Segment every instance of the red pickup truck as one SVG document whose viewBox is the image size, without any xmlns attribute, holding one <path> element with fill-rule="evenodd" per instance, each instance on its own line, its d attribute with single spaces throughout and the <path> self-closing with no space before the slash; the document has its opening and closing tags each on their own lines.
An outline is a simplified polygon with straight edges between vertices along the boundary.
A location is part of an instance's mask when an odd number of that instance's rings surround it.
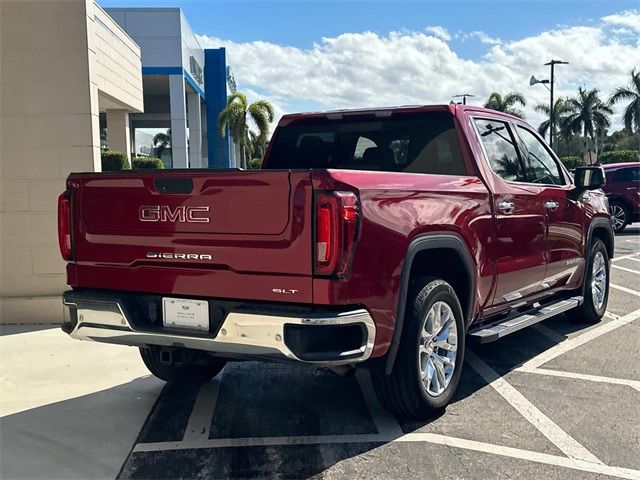
<svg viewBox="0 0 640 480">
<path fill-rule="evenodd" d="M 167 381 L 203 381 L 216 375 L 228 360 L 256 359 L 300 362 L 343 370 L 359 364 L 369 367 L 378 396 L 400 418 L 427 418 L 448 404 L 459 382 L 466 341 L 489 342 L 562 312 L 586 322 L 597 322 L 606 310 L 614 240 L 601 167 L 581 167 L 572 178 L 534 129 L 518 118 L 473 106 L 439 105 L 285 115 L 277 126 L 261 170 L 169 170 L 71 174 L 59 202 L 59 238 L 71 290 L 64 293 L 66 318 L 62 328 L 74 338 L 137 346 L 151 373 Z"/>
</svg>

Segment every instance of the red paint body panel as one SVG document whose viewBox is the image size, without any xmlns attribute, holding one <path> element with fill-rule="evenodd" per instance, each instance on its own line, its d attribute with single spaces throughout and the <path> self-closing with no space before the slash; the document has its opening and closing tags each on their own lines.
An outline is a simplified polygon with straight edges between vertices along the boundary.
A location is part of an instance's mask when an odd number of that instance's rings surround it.
<svg viewBox="0 0 640 480">
<path fill-rule="evenodd" d="M 161 173 L 80 174 L 71 176 L 68 182 L 72 189 L 75 215 L 74 234 L 75 264 L 68 265 L 71 286 L 228 298 L 246 298 L 249 291 L 253 300 L 284 301 L 273 292 L 274 287 L 297 289 L 296 301 L 311 303 L 311 224 L 308 220 L 313 200 L 309 172 L 166 172 Z M 139 218 L 140 205 L 168 205 L 172 210 L 180 206 L 210 206 L 210 223 L 141 222 Z M 154 178 L 189 178 L 193 180 L 193 191 L 189 194 L 160 194 L 154 187 Z M 189 260 L 146 257 L 149 252 L 157 253 L 210 255 L 212 260 Z M 228 182 L 229 188 L 219 186 Z"/>
<path fill-rule="evenodd" d="M 418 236 L 432 232 L 454 232 L 462 238 L 474 262 L 476 286 L 471 317 L 475 320 L 502 311 L 524 298 L 531 301 L 561 289 L 576 289 L 582 281 L 586 233 L 592 217 L 608 215 L 602 192 L 592 192 L 590 202 L 569 200 L 567 194 L 573 185 L 551 187 L 539 185 L 513 185 L 492 173 L 471 120 L 475 115 L 519 124 L 520 119 L 483 109 L 453 105 L 438 106 L 288 115 L 282 118 L 280 126 L 325 116 L 374 115 L 388 116 L 396 113 L 449 112 L 453 118 L 468 175 L 460 176 L 380 171 L 334 170 L 184 171 L 71 174 L 67 183 L 72 194 L 74 263 L 68 263 L 68 281 L 71 286 L 180 295 L 331 306 L 361 305 L 370 311 L 378 329 L 373 356 L 385 355 L 392 339 L 398 306 L 401 274 L 410 242 Z M 360 229 L 349 275 L 345 279 L 314 277 L 314 193 L 322 190 L 355 192 L 360 202 Z M 209 222 L 140 221 L 140 206 L 165 206 L 170 216 L 181 209 L 209 207 L 196 213 L 198 218 L 210 218 Z M 155 186 L 159 179 L 192 179 L 194 189 L 188 194 L 161 194 Z M 499 215 L 497 204 L 506 199 L 518 205 L 511 215 Z M 551 213 L 544 209 L 546 200 L 558 200 L 560 207 Z M 148 252 L 166 254 L 169 258 L 148 258 Z M 193 259 L 175 258 L 175 254 L 205 256 Z M 273 290 L 296 291 L 286 296 Z M 263 165 L 269 168 L 269 149 Z M 508 296 L 520 291 L 520 300 Z"/>
</svg>

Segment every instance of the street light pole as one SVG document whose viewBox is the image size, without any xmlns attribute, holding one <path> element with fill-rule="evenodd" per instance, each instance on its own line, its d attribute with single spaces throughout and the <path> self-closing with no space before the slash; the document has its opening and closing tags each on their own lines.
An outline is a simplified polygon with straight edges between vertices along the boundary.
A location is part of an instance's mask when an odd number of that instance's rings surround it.
<svg viewBox="0 0 640 480">
<path fill-rule="evenodd" d="M 454 95 L 453 98 L 462 98 L 462 104 L 465 105 L 466 105 L 467 97 L 475 97 L 475 95 L 467 93 L 464 94 Z"/>
<path fill-rule="evenodd" d="M 553 151 L 553 144 L 555 129 L 555 123 L 554 100 L 554 68 L 556 64 L 568 64 L 569 62 L 558 60 L 552 60 L 544 65 L 546 66 L 550 66 L 550 130 L 550 146 Z"/>
</svg>

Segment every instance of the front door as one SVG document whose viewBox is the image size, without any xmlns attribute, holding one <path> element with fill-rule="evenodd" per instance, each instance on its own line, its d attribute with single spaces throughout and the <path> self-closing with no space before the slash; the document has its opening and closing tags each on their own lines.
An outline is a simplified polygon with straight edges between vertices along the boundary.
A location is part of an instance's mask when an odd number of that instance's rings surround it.
<svg viewBox="0 0 640 480">
<path fill-rule="evenodd" d="M 574 201 L 567 197 L 573 186 L 546 144 L 531 130 L 519 124 L 516 129 L 524 147 L 522 153 L 528 182 L 540 186 L 540 196 L 546 215 L 546 234 L 547 268 L 541 286 L 541 290 L 552 289 L 574 289 L 580 285 L 584 260 L 582 253 L 584 237 L 582 221 L 584 217 L 580 200 Z"/>
<path fill-rule="evenodd" d="M 498 308 L 521 302 L 528 297 L 539 292 L 546 268 L 546 213 L 539 186 L 527 184 L 523 161 L 519 154 L 515 133 L 507 122 L 495 119 L 475 118 L 474 122 L 493 176 L 493 182 L 496 241 L 494 247 L 494 256 L 497 280 L 492 305 Z"/>
</svg>

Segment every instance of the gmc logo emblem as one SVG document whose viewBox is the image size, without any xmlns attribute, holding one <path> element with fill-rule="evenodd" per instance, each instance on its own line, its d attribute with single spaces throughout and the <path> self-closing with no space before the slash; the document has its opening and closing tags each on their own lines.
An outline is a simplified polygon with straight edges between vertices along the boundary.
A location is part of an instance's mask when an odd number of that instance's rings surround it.
<svg viewBox="0 0 640 480">
<path fill-rule="evenodd" d="M 204 213 L 209 212 L 210 207 L 206 206 L 198 207 L 193 207 L 179 206 L 174 209 L 168 206 L 162 205 L 148 205 L 139 207 L 139 220 L 145 222 L 157 222 L 192 223 L 210 223 L 210 218 Z"/>
</svg>

